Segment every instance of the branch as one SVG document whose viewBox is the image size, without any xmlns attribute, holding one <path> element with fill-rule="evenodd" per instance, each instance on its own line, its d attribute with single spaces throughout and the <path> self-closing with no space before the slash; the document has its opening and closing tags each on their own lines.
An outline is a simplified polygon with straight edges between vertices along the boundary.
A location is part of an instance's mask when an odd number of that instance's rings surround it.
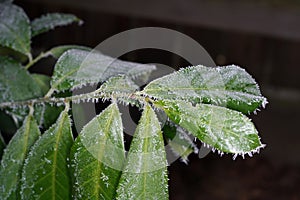
<svg viewBox="0 0 300 200">
<path fill-rule="evenodd" d="M 67 102 L 77 103 L 84 102 L 90 102 L 88 101 L 96 102 L 100 99 L 104 100 L 109 99 L 122 99 L 122 100 L 126 99 L 137 100 L 140 102 L 145 102 L 145 97 L 139 96 L 134 93 L 114 93 L 114 94 L 102 92 L 101 90 L 96 90 L 96 91 L 88 93 L 71 96 L 62 98 L 63 97 L 50 97 L 46 96 L 41 98 L 31 99 L 22 101 L 10 102 L 4 102 L 0 103 L 0 109 L 10 107 L 14 107 L 31 106 L 35 104 L 42 104 L 46 103 L 59 105 L 64 104 Z M 129 100 L 128 103 L 130 103 Z"/>
</svg>

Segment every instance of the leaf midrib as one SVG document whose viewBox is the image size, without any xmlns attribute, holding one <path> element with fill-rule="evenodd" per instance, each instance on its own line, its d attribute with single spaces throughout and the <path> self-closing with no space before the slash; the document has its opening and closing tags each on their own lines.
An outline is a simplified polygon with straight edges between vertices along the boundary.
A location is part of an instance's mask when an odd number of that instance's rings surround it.
<svg viewBox="0 0 300 200">
<path fill-rule="evenodd" d="M 61 138 L 62 134 L 62 130 L 65 119 L 67 116 L 67 114 L 65 110 L 63 114 L 63 118 L 60 122 L 57 131 L 58 132 L 55 143 L 55 148 L 53 160 L 52 171 L 53 171 L 52 176 L 52 199 L 55 200 L 56 194 L 56 183 L 55 185 L 56 179 L 56 168 L 58 167 L 57 164 L 57 156 L 59 151 L 58 149 L 58 145 L 59 141 Z"/>
<path fill-rule="evenodd" d="M 100 190 L 102 190 L 104 195 L 108 197 L 109 196 L 105 191 L 104 189 L 100 187 L 100 180 L 101 172 L 101 167 L 102 163 L 99 160 L 99 159 L 102 160 L 102 156 L 103 157 L 106 145 L 101 145 L 100 149 L 99 149 L 96 161 L 98 161 L 97 163 L 97 167 L 96 171 L 98 175 L 97 184 L 95 188 L 96 189 L 94 193 L 95 194 L 97 195 L 97 198 L 100 194 Z M 104 124 L 106 124 L 106 126 L 104 130 L 104 140 L 106 141 L 108 137 L 109 128 L 111 125 L 113 120 L 114 112 L 114 108 L 112 108 L 112 112 L 111 110 L 110 115 L 108 121 Z M 99 130 L 101 130 L 100 123 L 98 123 L 99 127 Z"/>
<path fill-rule="evenodd" d="M 172 91 L 188 90 L 195 91 L 220 91 L 226 93 L 242 94 L 246 94 L 250 96 L 259 97 L 261 97 L 261 94 L 253 94 L 241 91 L 233 90 L 221 90 L 220 88 L 216 88 L 212 87 L 208 89 L 207 88 L 191 87 L 184 87 L 172 88 L 168 87 L 167 90 Z M 144 90 L 145 93 L 147 93 L 147 91 L 152 91 L 156 92 L 159 91 L 163 92 L 167 91 L 162 88 L 152 88 L 150 89 L 146 87 Z"/>
</svg>

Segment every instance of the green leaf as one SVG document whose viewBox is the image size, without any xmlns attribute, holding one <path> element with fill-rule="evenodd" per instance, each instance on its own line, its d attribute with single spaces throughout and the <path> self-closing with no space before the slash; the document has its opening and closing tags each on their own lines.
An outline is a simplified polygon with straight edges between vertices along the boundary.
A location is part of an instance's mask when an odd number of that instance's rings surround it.
<svg viewBox="0 0 300 200">
<path fill-rule="evenodd" d="M 29 149 L 34 143 L 38 138 L 40 136 L 40 132 L 36 122 L 32 115 L 28 115 L 25 119 L 22 126 L 18 130 L 14 136 L 10 141 L 4 153 L 3 158 L 1 162 L 0 175 L 0 199 L 4 200 L 7 199 L 17 199 L 18 193 L 19 195 L 20 186 L 21 172 L 24 161 Z"/>
<path fill-rule="evenodd" d="M 74 180 L 73 189 L 74 193 L 72 198 L 76 199 L 114 199 L 116 188 L 118 183 L 125 158 L 125 152 L 123 139 L 122 120 L 117 106 L 114 102 L 100 114 L 88 123 L 83 129 L 73 145 L 71 153 L 72 168 Z"/>
<path fill-rule="evenodd" d="M 39 18 L 35 19 L 31 22 L 32 33 L 32 37 L 48 31 L 53 29 L 58 26 L 65 26 L 70 24 L 74 22 L 78 22 L 78 24 L 82 24 L 82 21 L 78 18 L 75 16 L 71 14 L 54 13 L 50 13 L 45 15 L 44 15 Z"/>
<path fill-rule="evenodd" d="M 194 103 L 208 103 L 221 106 L 226 107 L 246 113 L 254 111 L 261 105 L 264 107 L 267 102 L 266 98 L 262 96 L 258 86 L 253 78 L 243 69 L 234 65 L 229 66 L 212 68 L 212 67 L 199 66 L 189 67 L 150 82 L 144 89 L 142 93 L 145 95 L 162 100 L 165 99 L 179 99 L 188 101 Z"/>
<path fill-rule="evenodd" d="M 155 103 L 156 106 L 163 109 L 171 120 L 185 129 L 204 143 L 211 146 L 216 149 L 222 154 L 223 152 L 235 154 L 234 158 L 238 155 L 242 155 L 249 154 L 250 156 L 264 146 L 260 141 L 257 130 L 251 120 L 241 113 L 237 111 L 231 110 L 226 108 L 213 105 L 203 104 L 198 104 L 194 107 L 191 103 L 179 100 L 167 101 L 159 101 Z"/>
<path fill-rule="evenodd" d="M 67 51 L 60 57 L 55 66 L 51 82 L 51 89 L 61 91 L 77 88 L 87 84 L 96 84 L 104 81 L 113 76 L 121 74 L 125 74 L 129 76 L 127 77 L 134 78 L 144 74 L 148 74 L 155 69 L 155 65 L 149 65 L 123 61 L 106 56 L 102 54 L 98 53 L 75 49 Z"/>
<path fill-rule="evenodd" d="M 53 105 L 48 103 L 45 103 L 41 104 L 35 104 L 34 107 L 35 113 L 34 111 L 34 116 L 38 123 L 38 125 L 44 129 L 48 129 L 53 123 L 55 123 L 60 114 L 63 110 L 63 106 L 61 106 Z"/>
<path fill-rule="evenodd" d="M 31 57 L 30 48 L 30 40 L 31 36 L 30 23 L 28 18 L 24 11 L 21 8 L 9 3 L 0 3 L 0 45 L 6 47 L 10 48 L 23 54 L 29 57 Z"/>
<path fill-rule="evenodd" d="M 106 82 L 104 82 L 98 90 L 101 93 L 103 93 L 107 94 L 107 98 L 109 98 L 116 97 L 118 101 L 127 104 L 131 103 L 130 104 L 138 106 L 140 105 L 138 101 L 131 97 L 132 94 L 139 89 L 139 86 L 134 83 L 130 78 L 125 75 L 120 75 L 118 76 L 109 78 Z M 118 97 L 118 96 L 122 96 L 123 97 Z"/>
<path fill-rule="evenodd" d="M 63 110 L 63 107 L 61 106 L 57 106 L 51 105 L 47 103 L 43 103 L 45 104 L 36 104 L 35 107 L 34 117 L 38 120 L 39 126 L 42 126 L 47 129 L 56 121 L 60 114 Z M 31 74 L 34 79 L 41 89 L 42 93 L 42 95 L 44 95 L 49 91 L 50 87 L 50 77 L 42 74 Z"/>
<path fill-rule="evenodd" d="M 6 57 L 0 57 L 0 64 L 1 62 L 0 69 L 1 73 L 0 74 L 0 92 L 1 94 L 0 99 L 0 103 L 5 102 L 13 102 L 27 100 L 43 96 L 41 90 L 32 77 L 18 62 L 10 58 Z M 23 107 L 12 107 L 6 109 L 5 112 L 11 116 L 15 123 L 18 128 L 19 125 L 24 119 L 28 113 L 28 109 Z"/>
<path fill-rule="evenodd" d="M 1 159 L 3 151 L 6 145 L 1 133 L 0 131 L 0 159 Z"/>
<path fill-rule="evenodd" d="M 117 191 L 117 199 L 129 199 L 133 200 L 135 199 L 139 200 L 146 199 L 168 199 L 168 190 L 167 165 L 166 155 L 164 145 L 160 124 L 155 113 L 149 105 L 146 105 L 134 135 L 129 151 L 126 164 L 121 176 Z"/>
<path fill-rule="evenodd" d="M 124 94 L 130 94 L 136 91 L 139 87 L 130 79 L 127 76 L 121 75 L 120 76 L 112 77 L 107 80 L 100 88 L 99 91 L 109 94 L 111 94 L 111 95 L 123 93 Z"/>
<path fill-rule="evenodd" d="M 6 147 L 6 145 L 1 133 L 0 131 L 0 160 L 1 160 L 4 148 Z"/>
<path fill-rule="evenodd" d="M 75 45 L 60 45 L 62 46 L 53 47 L 53 48 L 49 50 L 49 54 L 55 58 L 58 58 L 65 52 L 72 49 L 76 49 L 88 51 L 91 51 L 91 48 L 83 46 Z"/>
<path fill-rule="evenodd" d="M 70 121 L 67 110 L 68 110 L 67 106 L 60 116 L 56 123 L 47 130 L 32 147 L 25 162 L 22 173 L 22 178 L 21 191 L 22 199 L 70 199 L 71 195 L 71 188 L 70 179 L 68 173 L 67 163 L 69 153 L 73 140 Z"/>
<path fill-rule="evenodd" d="M 184 130 L 180 127 L 170 122 L 166 122 L 168 123 L 163 126 L 163 132 L 167 140 L 168 144 L 168 145 L 175 156 L 179 156 L 181 157 L 181 161 L 187 164 L 188 162 L 188 156 L 192 153 L 198 153 L 198 149 L 194 143 L 192 138 L 187 134 L 185 130 Z"/>
<path fill-rule="evenodd" d="M 50 88 L 50 83 L 51 77 L 47 76 L 48 75 L 38 74 L 31 74 L 32 77 L 36 82 L 40 88 L 43 96 L 44 95 L 48 92 L 48 91 Z"/>
<path fill-rule="evenodd" d="M 28 59 L 29 58 L 25 55 L 19 52 L 7 47 L 1 46 L 1 43 L 0 46 L 0 56 L 5 56 L 13 58 L 15 60 L 16 60 L 21 63 L 25 63 Z"/>
<path fill-rule="evenodd" d="M 41 91 L 39 87 L 29 73 L 21 67 L 19 63 L 12 59 L 5 57 L 0 57 L 0 64 L 1 62 L 0 69 L 1 73 L 0 74 L 0 91 L 1 95 L 0 98 L 0 102 L 11 102 L 31 99 L 34 98 L 39 97 L 42 95 Z"/>
</svg>

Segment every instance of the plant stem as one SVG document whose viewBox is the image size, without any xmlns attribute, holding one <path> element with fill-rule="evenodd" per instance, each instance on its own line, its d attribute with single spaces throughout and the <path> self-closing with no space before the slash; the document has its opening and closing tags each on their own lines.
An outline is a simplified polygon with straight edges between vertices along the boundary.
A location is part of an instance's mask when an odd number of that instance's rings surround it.
<svg viewBox="0 0 300 200">
<path fill-rule="evenodd" d="M 25 67 L 25 68 L 27 71 L 30 67 L 43 58 L 47 57 L 51 54 L 50 53 L 49 51 L 45 52 L 47 53 L 41 52 L 36 58 L 32 59 L 32 56 L 28 63 Z"/>
<path fill-rule="evenodd" d="M 23 101 L 9 102 L 4 102 L 0 103 L 0 108 L 24 106 L 32 106 L 35 104 L 42 104 L 46 103 L 55 104 L 65 104 L 69 102 L 77 103 L 82 102 L 90 101 L 90 100 L 94 101 L 98 101 L 98 99 L 109 99 L 113 96 L 109 93 L 105 93 L 98 90 L 92 92 L 63 98 L 51 97 L 46 96 L 41 98 L 27 100 Z M 114 97 L 115 99 L 122 98 L 129 98 L 140 101 L 144 101 L 144 97 L 135 95 L 134 93 L 132 94 L 126 94 L 122 93 L 122 94 L 117 95 Z"/>
<path fill-rule="evenodd" d="M 54 93 L 54 89 L 52 88 L 50 88 L 50 89 L 44 97 L 45 98 L 50 98 L 53 93 Z"/>
</svg>

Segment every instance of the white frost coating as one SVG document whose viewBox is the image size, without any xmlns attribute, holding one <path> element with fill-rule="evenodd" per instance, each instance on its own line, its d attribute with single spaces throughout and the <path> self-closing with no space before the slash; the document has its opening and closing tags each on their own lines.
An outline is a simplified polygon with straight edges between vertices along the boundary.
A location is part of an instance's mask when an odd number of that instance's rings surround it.
<svg viewBox="0 0 300 200">
<path fill-rule="evenodd" d="M 166 158 L 163 139 L 161 134 L 159 122 L 155 113 L 149 105 L 145 105 L 145 107 L 133 138 L 127 159 L 127 162 L 121 176 L 119 184 L 117 188 L 117 200 L 130 199 L 153 199 L 166 200 L 168 199 L 167 168 Z"/>
<path fill-rule="evenodd" d="M 267 145 L 263 144 L 262 145 L 253 150 L 248 152 L 244 152 L 236 153 L 234 154 L 232 159 L 234 160 L 238 157 L 236 156 L 242 156 L 243 160 L 244 159 L 246 154 L 247 155 L 250 157 L 254 156 L 252 155 L 256 153 L 259 154 L 260 150 L 260 149 L 265 148 L 265 146 Z"/>
<path fill-rule="evenodd" d="M 182 101 L 176 101 L 163 101 L 164 109 L 172 120 L 187 130 L 202 141 L 206 147 L 209 142 L 213 152 L 217 151 L 221 155 L 225 152 L 229 152 L 235 154 L 234 158 L 240 154 L 244 158 L 244 154 L 252 155 L 265 145 L 260 143 L 260 138 L 251 120 L 239 112 L 225 108 L 212 105 L 202 104 L 198 104 L 194 106 L 190 103 Z"/>
<path fill-rule="evenodd" d="M 182 69 L 176 72 L 160 78 L 153 81 L 148 84 L 141 93 L 145 96 L 155 99 L 180 99 L 196 103 L 202 102 L 214 104 L 219 106 L 228 107 L 247 113 L 249 111 L 253 111 L 260 105 L 264 107 L 267 102 L 266 98 L 262 96 L 258 86 L 253 78 L 243 69 L 234 65 L 214 68 L 210 68 L 199 65 L 199 66 L 190 67 Z"/>
<path fill-rule="evenodd" d="M 96 159 L 105 165 L 117 170 L 121 171 L 123 166 L 124 158 L 124 148 L 122 132 L 122 125 L 121 116 L 116 104 L 113 103 L 87 124 L 83 128 L 80 134 L 81 140 L 82 143 L 90 154 Z M 108 152 L 111 154 L 105 154 L 102 152 L 98 152 L 102 149 L 97 147 L 102 146 Z M 112 159 L 116 158 L 117 160 Z"/>
<path fill-rule="evenodd" d="M 71 89 L 76 89 L 88 84 L 96 84 L 104 81 L 111 77 L 122 74 L 125 74 L 131 78 L 135 78 L 140 77 L 146 78 L 152 71 L 156 69 L 155 65 L 142 64 L 124 61 L 119 60 L 99 53 L 85 51 L 83 50 L 73 49 L 65 52 L 59 59 L 55 67 L 51 82 L 52 89 L 61 91 Z"/>
</svg>

